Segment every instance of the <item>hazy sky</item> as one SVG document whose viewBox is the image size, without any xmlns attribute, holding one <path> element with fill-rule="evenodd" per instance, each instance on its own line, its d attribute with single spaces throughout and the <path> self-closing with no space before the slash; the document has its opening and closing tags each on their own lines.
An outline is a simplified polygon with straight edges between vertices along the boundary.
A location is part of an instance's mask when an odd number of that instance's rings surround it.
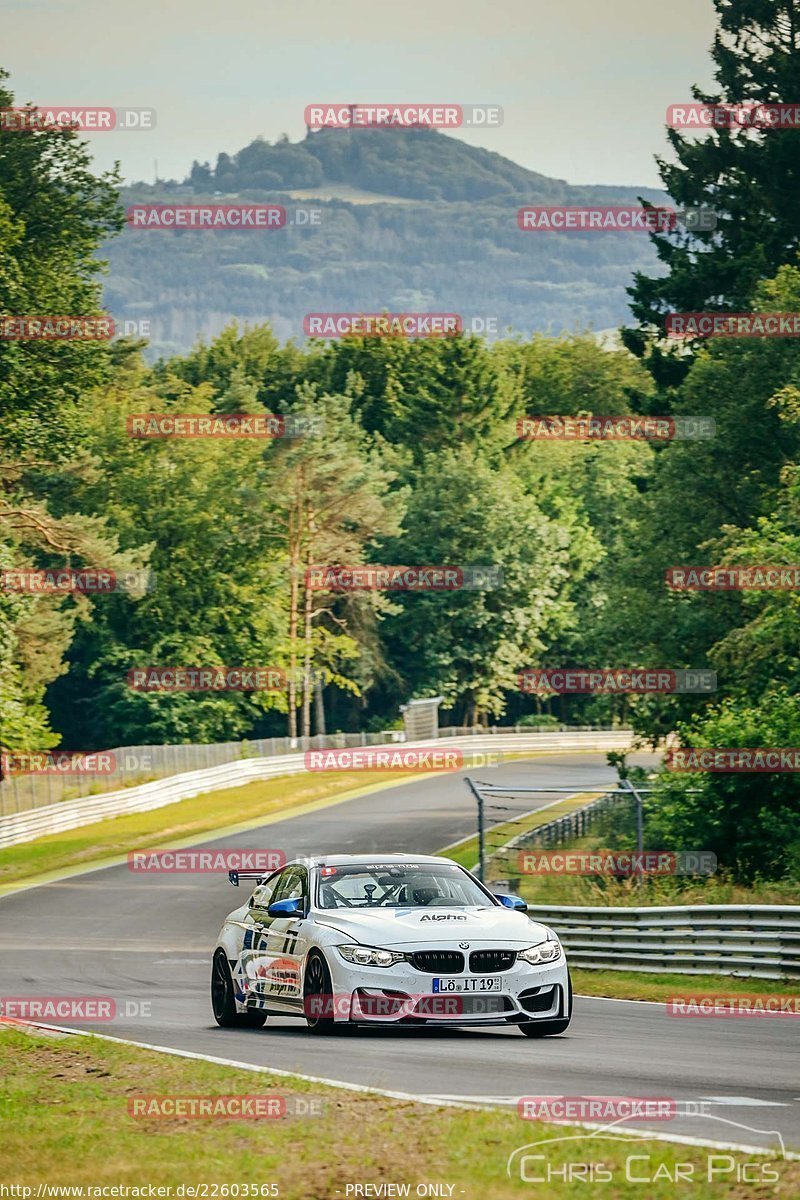
<svg viewBox="0 0 800 1200">
<path fill-rule="evenodd" d="M 232 153 L 260 134 L 272 141 L 285 131 L 293 141 L 304 135 L 303 109 L 314 101 L 499 103 L 505 111 L 501 128 L 457 135 L 499 152 L 532 169 L 576 183 L 659 184 L 652 155 L 665 152 L 664 115 L 668 104 L 689 99 L 691 83 L 711 84 L 709 50 L 715 25 L 712 0 L 479 0 L 374 0 L 296 0 L 289 2 L 203 0 L 0 0 L 1 64 L 10 70 L 18 103 L 153 107 L 159 116 L 155 131 L 91 134 L 97 166 L 106 167 L 119 158 L 125 177 L 153 180 L 156 159 L 161 177 L 183 177 L 194 159 L 214 161 L 219 150 Z"/>
</svg>

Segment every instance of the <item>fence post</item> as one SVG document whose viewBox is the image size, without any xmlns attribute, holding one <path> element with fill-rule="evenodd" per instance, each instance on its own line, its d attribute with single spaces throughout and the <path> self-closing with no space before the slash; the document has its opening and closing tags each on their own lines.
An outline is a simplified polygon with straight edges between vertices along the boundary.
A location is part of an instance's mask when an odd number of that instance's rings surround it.
<svg viewBox="0 0 800 1200">
<path fill-rule="evenodd" d="M 478 869 L 477 873 L 479 880 L 484 881 L 485 858 L 484 833 L 484 804 L 482 795 L 479 789 L 469 777 L 466 777 L 466 782 L 476 799 L 477 805 L 478 862 Z"/>
<path fill-rule="evenodd" d="M 634 798 L 636 805 L 637 845 L 637 851 L 640 855 L 643 850 L 643 803 L 641 795 L 637 791 L 629 779 L 626 778 L 620 781 L 624 788 L 630 792 Z M 638 871 L 636 877 L 637 888 L 643 886 L 643 875 L 641 871 Z"/>
</svg>

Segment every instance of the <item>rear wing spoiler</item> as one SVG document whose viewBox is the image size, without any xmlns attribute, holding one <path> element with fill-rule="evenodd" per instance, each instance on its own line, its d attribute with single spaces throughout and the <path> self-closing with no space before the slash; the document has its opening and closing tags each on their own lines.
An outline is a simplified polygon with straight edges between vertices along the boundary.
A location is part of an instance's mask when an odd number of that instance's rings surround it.
<svg viewBox="0 0 800 1200">
<path fill-rule="evenodd" d="M 246 871 L 229 870 L 228 875 L 229 881 L 233 886 L 238 887 L 241 880 L 254 880 L 260 882 L 272 872 L 266 871 Z"/>
</svg>

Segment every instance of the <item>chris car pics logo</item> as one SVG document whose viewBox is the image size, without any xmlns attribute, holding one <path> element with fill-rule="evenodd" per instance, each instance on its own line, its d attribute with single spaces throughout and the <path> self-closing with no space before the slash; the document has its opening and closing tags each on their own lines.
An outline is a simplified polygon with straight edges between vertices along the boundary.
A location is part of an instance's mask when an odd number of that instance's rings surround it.
<svg viewBox="0 0 800 1200">
<path fill-rule="evenodd" d="M 625 1123 L 630 1120 L 643 1120 L 641 1114 L 633 1112 L 587 1132 L 539 1139 L 519 1147 L 509 1155 L 506 1165 L 507 1176 L 532 1185 L 611 1184 L 608 1196 L 621 1194 L 613 1188 L 614 1183 L 659 1186 L 659 1195 L 663 1187 L 680 1188 L 690 1194 L 693 1184 L 774 1184 L 781 1180 L 786 1151 L 782 1134 L 776 1130 L 757 1129 L 705 1111 L 700 1103 L 680 1102 L 668 1117 L 687 1115 L 709 1122 L 708 1133 L 702 1136 L 711 1146 L 723 1140 L 729 1143 L 753 1143 L 753 1139 L 743 1137 L 741 1131 L 759 1135 L 756 1142 L 768 1138 L 768 1150 L 757 1158 L 751 1154 L 702 1146 L 689 1148 L 677 1158 L 666 1145 L 663 1150 L 642 1144 L 642 1135 L 626 1132 Z"/>
</svg>

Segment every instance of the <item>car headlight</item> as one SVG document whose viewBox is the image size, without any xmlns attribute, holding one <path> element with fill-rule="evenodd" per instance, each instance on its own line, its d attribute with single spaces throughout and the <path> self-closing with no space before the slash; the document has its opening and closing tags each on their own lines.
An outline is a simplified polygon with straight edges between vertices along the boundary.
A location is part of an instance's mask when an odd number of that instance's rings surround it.
<svg viewBox="0 0 800 1200">
<path fill-rule="evenodd" d="M 383 967 L 388 967 L 402 961 L 407 961 L 407 955 L 403 953 L 386 949 L 350 944 L 337 946 L 339 954 L 348 962 L 360 965 Z"/>
<path fill-rule="evenodd" d="M 518 959 L 530 964 L 535 965 L 553 962 L 561 956 L 562 950 L 560 943 L 556 940 L 549 939 L 537 945 L 524 949 L 518 953 Z"/>
</svg>

